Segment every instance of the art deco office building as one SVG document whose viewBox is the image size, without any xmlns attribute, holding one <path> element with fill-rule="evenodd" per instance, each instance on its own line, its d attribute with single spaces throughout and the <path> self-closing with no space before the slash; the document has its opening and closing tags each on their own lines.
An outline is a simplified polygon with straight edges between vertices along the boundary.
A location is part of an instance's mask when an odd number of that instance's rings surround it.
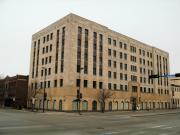
<svg viewBox="0 0 180 135">
<path fill-rule="evenodd" d="M 169 73 L 169 54 L 162 50 L 146 44 L 114 31 L 102 25 L 73 14 L 70 14 L 36 33 L 32 36 L 31 57 L 30 63 L 29 86 L 29 97 L 28 106 L 30 107 L 30 101 L 33 96 L 37 98 L 35 103 L 37 108 L 42 108 L 44 82 L 45 84 L 45 90 L 47 94 L 47 98 L 45 101 L 45 109 L 64 111 L 71 111 L 77 109 L 76 98 L 77 90 L 80 86 L 82 95 L 81 110 L 88 111 L 93 111 L 100 110 L 100 104 L 98 101 L 98 93 L 103 89 L 111 91 L 116 94 L 110 98 L 106 100 L 105 109 L 108 110 L 131 110 L 133 106 L 132 102 L 141 109 L 162 109 L 171 107 L 171 95 L 169 91 L 168 78 L 161 78 L 154 80 L 149 80 L 148 75 L 155 74 L 165 74 Z"/>
</svg>

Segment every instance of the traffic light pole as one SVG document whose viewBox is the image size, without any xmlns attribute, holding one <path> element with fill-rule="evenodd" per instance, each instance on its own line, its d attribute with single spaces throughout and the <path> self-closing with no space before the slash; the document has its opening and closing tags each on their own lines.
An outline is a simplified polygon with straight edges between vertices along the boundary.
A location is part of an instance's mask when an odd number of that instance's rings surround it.
<svg viewBox="0 0 180 135">
<path fill-rule="evenodd" d="M 46 68 L 44 67 L 43 66 L 44 72 L 44 83 L 43 96 L 43 113 L 44 111 L 44 107 L 45 97 L 45 93 L 46 81 L 46 70 L 45 72 Z"/>
<path fill-rule="evenodd" d="M 169 75 L 170 74 L 160 75 L 156 74 L 154 75 L 150 75 L 149 78 L 150 79 L 162 77 L 170 78 L 173 77 L 180 77 L 180 73 L 175 73 L 177 74 L 173 74 Z"/>
<path fill-rule="evenodd" d="M 79 75 L 79 83 L 80 81 L 79 88 L 79 92 L 77 89 L 77 97 L 78 103 L 77 101 L 78 105 L 78 111 L 79 115 L 81 115 L 80 106 L 82 95 L 80 92 L 81 84 L 81 77 L 80 79 L 81 70 L 85 69 L 84 68 L 80 68 Z"/>
</svg>

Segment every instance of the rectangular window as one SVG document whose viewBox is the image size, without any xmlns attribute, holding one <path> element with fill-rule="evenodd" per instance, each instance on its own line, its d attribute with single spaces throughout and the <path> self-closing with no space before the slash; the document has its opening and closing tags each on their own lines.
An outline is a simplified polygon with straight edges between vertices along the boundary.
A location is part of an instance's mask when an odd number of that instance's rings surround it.
<svg viewBox="0 0 180 135">
<path fill-rule="evenodd" d="M 111 49 L 108 49 L 108 55 L 111 56 Z"/>
<path fill-rule="evenodd" d="M 117 85 L 115 83 L 114 85 L 114 90 L 118 89 L 117 88 Z"/>
<path fill-rule="evenodd" d="M 63 85 L 63 79 L 60 79 L 60 87 L 64 86 Z"/>
<path fill-rule="evenodd" d="M 50 36 L 50 40 L 54 39 L 53 38 L 53 33 L 51 33 Z"/>
<path fill-rule="evenodd" d="M 51 75 L 51 68 L 48 68 L 48 75 Z"/>
<path fill-rule="evenodd" d="M 99 82 L 99 89 L 103 89 L 103 82 Z"/>
<path fill-rule="evenodd" d="M 96 88 L 96 81 L 93 81 L 93 88 Z"/>
<path fill-rule="evenodd" d="M 111 83 L 108 83 L 108 89 L 111 89 Z"/>
<path fill-rule="evenodd" d="M 111 45 L 111 38 L 108 38 L 108 44 Z"/>
<path fill-rule="evenodd" d="M 48 81 L 48 87 L 49 89 L 51 84 L 50 83 L 52 82 Z"/>
<path fill-rule="evenodd" d="M 113 67 L 116 68 L 116 61 L 113 62 Z"/>
<path fill-rule="evenodd" d="M 119 42 L 119 47 L 122 48 L 122 42 Z"/>
<path fill-rule="evenodd" d="M 111 71 L 108 71 L 108 77 L 111 78 Z"/>
<path fill-rule="evenodd" d="M 79 87 L 80 87 L 80 79 L 77 79 L 76 82 L 76 86 Z"/>
<path fill-rule="evenodd" d="M 84 80 L 84 88 L 87 88 L 88 86 L 88 80 Z"/>
<path fill-rule="evenodd" d="M 123 75 L 124 74 L 120 73 L 120 80 L 123 80 Z"/>
<path fill-rule="evenodd" d="M 111 67 L 111 60 L 108 60 L 108 66 Z"/>
<path fill-rule="evenodd" d="M 116 46 L 116 40 L 113 40 L 113 45 Z"/>
<path fill-rule="evenodd" d="M 57 80 L 54 80 L 54 87 L 57 87 Z"/>
</svg>

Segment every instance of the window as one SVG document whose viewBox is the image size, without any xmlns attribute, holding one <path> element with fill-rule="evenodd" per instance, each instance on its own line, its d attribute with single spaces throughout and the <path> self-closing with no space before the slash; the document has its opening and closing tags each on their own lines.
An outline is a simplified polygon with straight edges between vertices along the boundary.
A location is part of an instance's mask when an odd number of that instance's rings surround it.
<svg viewBox="0 0 180 135">
<path fill-rule="evenodd" d="M 123 85 L 120 85 L 120 90 L 123 91 Z"/>
<path fill-rule="evenodd" d="M 103 89 L 103 82 L 99 82 L 99 89 Z"/>
<path fill-rule="evenodd" d="M 118 78 L 117 77 L 116 72 L 114 72 L 113 75 L 114 75 L 114 79 Z"/>
<path fill-rule="evenodd" d="M 60 87 L 64 86 L 63 85 L 63 79 L 60 79 Z"/>
<path fill-rule="evenodd" d="M 120 73 L 120 80 L 123 80 L 123 75 L 124 74 Z"/>
<path fill-rule="evenodd" d="M 116 61 L 113 62 L 113 67 L 116 68 Z"/>
<path fill-rule="evenodd" d="M 108 71 L 108 77 L 111 78 L 111 71 Z"/>
<path fill-rule="evenodd" d="M 108 89 L 111 89 L 111 83 L 108 83 Z"/>
<path fill-rule="evenodd" d="M 124 64 L 124 69 L 127 70 L 127 64 Z"/>
<path fill-rule="evenodd" d="M 114 85 L 114 90 L 118 89 L 117 88 L 117 85 L 115 83 Z"/>
<path fill-rule="evenodd" d="M 51 33 L 50 36 L 50 40 L 54 39 L 53 38 L 53 33 Z"/>
<path fill-rule="evenodd" d="M 50 44 L 50 51 L 52 51 L 52 44 Z"/>
<path fill-rule="evenodd" d="M 50 88 L 50 83 L 52 82 L 48 81 L 48 88 Z"/>
<path fill-rule="evenodd" d="M 108 66 L 111 67 L 111 60 L 108 60 Z"/>
<path fill-rule="evenodd" d="M 45 62 L 46 65 L 48 61 L 48 57 L 46 57 Z"/>
<path fill-rule="evenodd" d="M 118 53 L 120 54 L 120 59 L 124 58 L 123 57 L 123 53 L 122 52 Z"/>
<path fill-rule="evenodd" d="M 42 65 L 44 65 L 44 58 L 42 58 Z"/>
<path fill-rule="evenodd" d="M 127 55 L 128 54 L 124 53 L 124 59 L 127 60 Z"/>
<path fill-rule="evenodd" d="M 124 49 L 127 50 L 127 44 L 124 44 Z"/>
<path fill-rule="evenodd" d="M 49 35 L 47 35 L 47 41 L 49 41 Z"/>
<path fill-rule="evenodd" d="M 123 63 L 120 63 L 120 68 L 122 71 L 123 67 Z"/>
<path fill-rule="evenodd" d="M 96 88 L 96 81 L 93 81 L 93 88 Z"/>
<path fill-rule="evenodd" d="M 116 46 L 116 40 L 113 40 L 113 45 Z"/>
<path fill-rule="evenodd" d="M 54 80 L 54 87 L 57 87 L 57 80 Z"/>
<path fill-rule="evenodd" d="M 87 88 L 88 86 L 88 80 L 84 80 L 84 88 Z"/>
<path fill-rule="evenodd" d="M 76 86 L 79 87 L 80 87 L 80 79 L 76 79 Z"/>
<path fill-rule="evenodd" d="M 119 42 L 119 47 L 122 48 L 122 42 Z"/>
<path fill-rule="evenodd" d="M 48 68 L 48 75 L 52 74 L 51 73 L 51 68 Z"/>
<path fill-rule="evenodd" d="M 125 86 L 125 91 L 129 90 L 128 89 L 128 86 L 126 84 Z"/>
<path fill-rule="evenodd" d="M 127 82 L 127 74 L 124 74 L 124 78 Z"/>
<path fill-rule="evenodd" d="M 111 49 L 108 49 L 108 55 L 111 56 Z"/>
<path fill-rule="evenodd" d="M 108 44 L 111 45 L 111 38 L 108 38 Z"/>
<path fill-rule="evenodd" d="M 117 51 L 113 50 L 113 56 L 116 57 L 116 52 Z"/>
<path fill-rule="evenodd" d="M 43 37 L 43 43 L 45 43 L 46 37 Z"/>
<path fill-rule="evenodd" d="M 48 53 L 48 46 L 46 46 L 46 53 Z"/>
<path fill-rule="evenodd" d="M 53 57 L 49 56 L 49 63 L 51 63 L 51 58 Z"/>
<path fill-rule="evenodd" d="M 43 53 L 42 51 L 43 55 L 45 52 L 45 48 L 43 46 Z"/>
</svg>

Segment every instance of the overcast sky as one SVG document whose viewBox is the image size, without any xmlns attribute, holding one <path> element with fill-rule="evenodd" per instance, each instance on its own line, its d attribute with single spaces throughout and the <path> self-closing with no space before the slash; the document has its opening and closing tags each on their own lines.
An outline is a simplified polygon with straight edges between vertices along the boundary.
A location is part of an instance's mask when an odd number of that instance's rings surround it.
<svg viewBox="0 0 180 135">
<path fill-rule="evenodd" d="M 171 73 L 180 72 L 180 50 L 180 0 L 0 0 L 0 74 L 6 75 L 27 74 L 29 73 L 30 51 L 32 34 L 40 30 L 50 24 L 70 13 L 73 13 L 81 16 L 104 25 L 118 32 L 136 39 L 143 42 L 154 46 L 162 49 L 170 53 L 170 69 Z"/>
</svg>

